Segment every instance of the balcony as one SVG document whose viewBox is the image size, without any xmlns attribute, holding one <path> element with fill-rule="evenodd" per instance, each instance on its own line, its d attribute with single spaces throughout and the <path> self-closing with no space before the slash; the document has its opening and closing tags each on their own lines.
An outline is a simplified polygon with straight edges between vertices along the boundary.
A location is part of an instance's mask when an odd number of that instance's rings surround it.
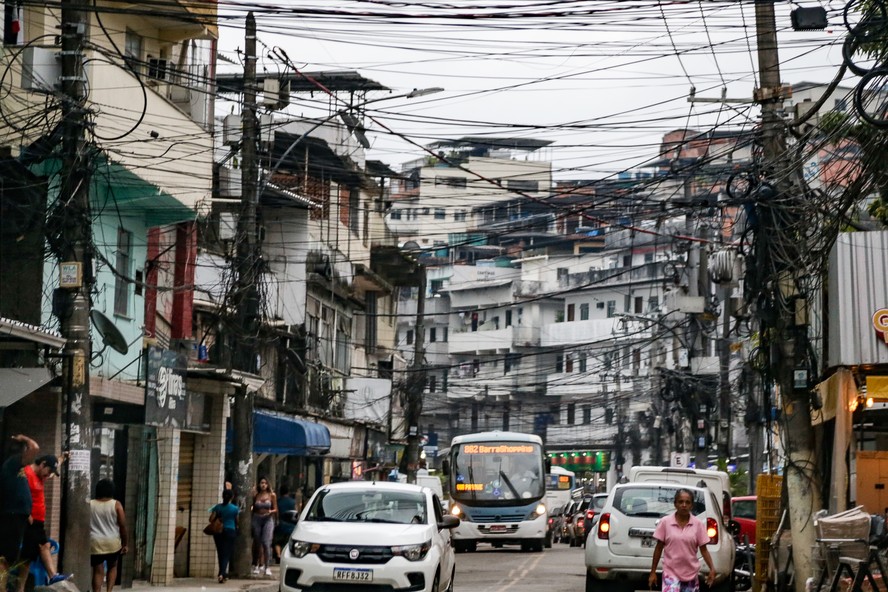
<svg viewBox="0 0 888 592">
<path fill-rule="evenodd" d="M 510 350 L 514 341 L 514 328 L 510 326 L 502 329 L 484 330 L 464 332 L 450 332 L 449 354 L 477 354 L 483 352 L 505 352 Z"/>
<path fill-rule="evenodd" d="M 555 323 L 549 324 L 542 328 L 540 343 L 544 347 L 567 345 L 586 344 L 615 340 L 629 340 L 650 339 L 652 334 L 650 327 L 646 327 L 644 321 L 630 320 L 615 317 L 611 318 Z"/>
<path fill-rule="evenodd" d="M 513 326 L 513 348 L 537 347 L 540 345 L 542 329 L 538 326 Z"/>
</svg>

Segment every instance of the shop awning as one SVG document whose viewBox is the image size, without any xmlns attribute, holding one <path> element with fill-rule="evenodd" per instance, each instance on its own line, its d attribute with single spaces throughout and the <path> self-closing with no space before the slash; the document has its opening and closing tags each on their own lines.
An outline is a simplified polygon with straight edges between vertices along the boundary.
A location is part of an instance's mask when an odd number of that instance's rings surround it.
<svg viewBox="0 0 888 592">
<path fill-rule="evenodd" d="M 299 456 L 316 456 L 325 454 L 330 450 L 331 442 L 329 430 L 323 425 L 303 419 L 262 410 L 255 410 L 253 417 L 254 438 L 253 451 L 259 453 Z M 233 434 L 229 427 L 226 443 L 226 451 L 231 452 Z"/>
<path fill-rule="evenodd" d="M 33 368 L 0 368 L 0 409 L 13 404 L 51 381 L 53 377 L 49 370 L 43 367 Z"/>
</svg>

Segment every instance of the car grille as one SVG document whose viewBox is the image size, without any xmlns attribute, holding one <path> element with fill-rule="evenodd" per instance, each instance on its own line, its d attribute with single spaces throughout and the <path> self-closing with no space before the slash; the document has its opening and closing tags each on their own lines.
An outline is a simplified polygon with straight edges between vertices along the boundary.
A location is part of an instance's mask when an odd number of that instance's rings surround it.
<svg viewBox="0 0 888 592">
<path fill-rule="evenodd" d="M 385 564 L 393 557 L 392 552 L 390 547 L 382 546 L 363 546 L 341 545 L 324 545 L 317 551 L 317 555 L 323 562 L 332 563 L 375 564 Z M 355 560 L 349 556 L 353 550 L 358 550 L 358 556 Z M 366 586 L 362 585 L 362 591 Z"/>
<path fill-rule="evenodd" d="M 526 512 L 504 512 L 496 515 L 472 516 L 472 520 L 477 523 L 491 523 L 514 522 L 518 522 L 523 521 L 526 515 Z"/>
</svg>

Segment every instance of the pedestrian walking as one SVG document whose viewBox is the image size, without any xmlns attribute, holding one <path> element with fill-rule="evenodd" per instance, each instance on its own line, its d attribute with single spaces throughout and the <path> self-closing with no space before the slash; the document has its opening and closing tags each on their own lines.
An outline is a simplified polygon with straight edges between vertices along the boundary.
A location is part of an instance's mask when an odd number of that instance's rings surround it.
<svg viewBox="0 0 888 592">
<path fill-rule="evenodd" d="M 20 556 L 20 549 L 32 510 L 32 498 L 24 468 L 33 462 L 39 451 L 39 445 L 32 439 L 22 434 L 12 436 L 11 454 L 0 468 L 0 519 L 0 590 L 6 590 L 9 570 L 18 564 Z"/>
<path fill-rule="evenodd" d="M 218 577 L 218 583 L 228 581 L 228 569 L 233 554 L 237 532 L 237 519 L 240 510 L 233 502 L 233 492 L 230 488 L 222 491 L 222 502 L 211 508 L 210 522 L 217 518 L 221 520 L 223 525 L 223 532 L 213 535 L 216 548 L 219 568 Z"/>
<path fill-rule="evenodd" d="M 95 499 L 90 501 L 90 546 L 92 573 L 92 592 L 101 592 L 103 581 L 106 582 L 105 592 L 111 592 L 116 580 L 119 558 L 127 552 L 127 534 L 124 510 L 120 502 L 114 499 L 114 485 L 110 479 L 101 479 L 96 486 Z M 105 569 L 107 564 L 107 574 Z"/>
<path fill-rule="evenodd" d="M 277 512 L 277 501 L 276 496 L 270 487 L 267 479 L 263 477 L 259 480 L 251 509 L 252 515 L 251 522 L 254 551 L 254 560 L 252 572 L 255 576 L 262 574 L 268 576 L 272 575 L 270 564 L 272 557 L 272 544 L 275 519 Z"/>
<path fill-rule="evenodd" d="M 698 549 L 710 571 L 705 582 L 709 587 L 713 585 L 717 574 L 710 554 L 706 546 L 709 542 L 705 526 L 701 521 L 691 514 L 694 498 L 692 492 L 686 489 L 679 489 L 674 496 L 675 512 L 662 518 L 656 526 L 653 537 L 657 541 L 654 551 L 648 585 L 653 589 L 657 582 L 657 568 L 662 554 L 663 559 L 662 578 L 662 592 L 698 592 L 700 565 L 697 556 Z"/>
<path fill-rule="evenodd" d="M 279 561 L 282 552 L 282 548 L 287 544 L 295 527 L 294 522 L 284 519 L 296 511 L 297 507 L 296 499 L 285 484 L 279 488 L 278 509 L 278 522 L 274 530 L 274 535 L 273 540 L 275 556 Z"/>
<path fill-rule="evenodd" d="M 59 476 L 59 459 L 54 455 L 44 455 L 34 460 L 34 462 L 24 468 L 32 500 L 32 509 L 29 524 L 26 528 L 21 549 L 21 558 L 22 562 L 18 570 L 18 592 L 24 592 L 31 564 L 35 561 L 40 560 L 44 567 L 50 584 L 69 579 L 69 575 L 57 573 L 52 557 L 49 539 L 46 533 L 45 526 L 46 507 L 45 500 L 45 481 L 52 475 Z"/>
</svg>

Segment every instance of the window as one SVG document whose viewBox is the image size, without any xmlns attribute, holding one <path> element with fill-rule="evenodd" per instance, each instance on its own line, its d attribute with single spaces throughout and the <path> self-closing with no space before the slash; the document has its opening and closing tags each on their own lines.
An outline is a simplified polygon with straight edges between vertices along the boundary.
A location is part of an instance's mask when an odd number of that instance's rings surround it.
<svg viewBox="0 0 888 592">
<path fill-rule="evenodd" d="M 448 388 L 448 375 L 445 370 L 445 372 L 442 376 L 441 385 L 441 391 L 443 392 L 447 392 Z"/>
<path fill-rule="evenodd" d="M 401 220 L 402 218 L 402 210 L 400 209 L 394 209 L 391 211 L 390 218 L 392 220 Z"/>
<path fill-rule="evenodd" d="M 510 415 L 508 410 L 504 410 L 502 416 L 502 430 L 506 431 L 510 430 Z"/>
<path fill-rule="evenodd" d="M 428 376 L 428 392 L 431 393 L 436 393 L 437 382 L 437 378 L 435 375 L 432 375 Z"/>
<path fill-rule="evenodd" d="M 444 328 L 443 326 L 443 331 L 442 342 L 447 342 L 448 340 L 448 332 L 449 328 L 445 326 Z"/>
<path fill-rule="evenodd" d="M 413 344 L 414 340 L 414 333 L 412 329 L 406 331 L 406 344 L 409 345 Z"/>
<path fill-rule="evenodd" d="M 634 314 L 642 314 L 643 312 L 644 301 L 643 297 L 634 297 Z"/>
<path fill-rule="evenodd" d="M 467 213 L 464 209 L 454 213 L 454 221 L 466 221 L 467 217 Z"/>
<path fill-rule="evenodd" d="M 600 301 L 599 300 L 596 304 L 596 308 L 599 309 L 604 309 L 605 307 L 605 303 Z"/>
<path fill-rule="evenodd" d="M 563 354 L 558 354 L 556 358 L 555 367 L 555 373 L 564 373 L 564 358 Z"/>
<path fill-rule="evenodd" d="M 535 180 L 507 180 L 506 185 L 507 189 L 515 191 L 532 192 L 537 192 L 539 189 L 539 182 Z"/>
<path fill-rule="evenodd" d="M 585 425 L 591 424 L 591 405 L 583 405 L 582 412 L 583 415 L 582 422 Z"/>
<path fill-rule="evenodd" d="M 573 371 L 573 356 L 572 354 L 568 354 L 565 358 L 565 372 L 568 373 L 572 373 Z"/>
<path fill-rule="evenodd" d="M 377 313 L 378 307 L 377 294 L 372 292 L 367 292 L 365 298 L 365 315 L 364 319 L 365 331 L 365 347 L 368 352 L 372 353 L 376 351 L 377 341 Z"/>
<path fill-rule="evenodd" d="M 444 279 L 436 279 L 430 281 L 430 290 L 432 294 L 437 294 L 443 289 L 444 285 Z"/>
<path fill-rule="evenodd" d="M 504 360 L 504 375 L 515 369 L 517 369 L 520 364 L 521 355 L 517 353 L 506 353 Z"/>
<path fill-rule="evenodd" d="M 632 259 L 631 255 L 624 255 L 623 258 L 623 267 L 630 267 L 632 263 Z"/>
<path fill-rule="evenodd" d="M 557 268 L 556 273 L 558 281 L 562 280 L 566 280 L 568 276 L 568 269 L 566 268 Z"/>
<path fill-rule="evenodd" d="M 648 312 L 656 312 L 659 308 L 659 300 L 657 295 L 649 297 L 647 302 Z"/>
<path fill-rule="evenodd" d="M 567 416 L 566 423 L 569 425 L 573 425 L 575 422 L 575 410 L 576 406 L 575 403 L 568 403 L 566 411 L 567 411 Z"/>
<path fill-rule="evenodd" d="M 567 305 L 567 321 L 572 323 L 575 319 L 575 304 L 572 303 Z"/>
<path fill-rule="evenodd" d="M 654 260 L 654 253 L 646 253 L 644 256 L 644 262 L 647 263 L 652 263 Z"/>
<path fill-rule="evenodd" d="M 582 303 L 580 306 L 580 321 L 589 320 L 590 312 L 589 303 Z"/>
<path fill-rule="evenodd" d="M 436 328 L 433 327 L 429 329 L 429 341 L 432 342 L 436 342 L 437 340 L 437 332 Z"/>
<path fill-rule="evenodd" d="M 435 208 L 434 213 L 434 219 L 439 220 L 444 220 L 446 216 L 446 211 L 442 208 Z"/>
<path fill-rule="evenodd" d="M 581 373 L 585 373 L 587 370 L 587 359 L 585 355 L 581 355 L 578 360 L 578 371 Z"/>
<path fill-rule="evenodd" d="M 133 72 L 142 73 L 142 53 L 143 41 L 142 37 L 131 30 L 127 29 L 125 34 L 124 51 L 124 58 L 127 65 Z"/>
<path fill-rule="evenodd" d="M 132 266 L 132 234 L 123 228 L 119 228 L 117 238 L 116 269 L 115 280 L 114 312 L 116 315 L 127 316 L 129 312 L 129 305 L 130 283 L 129 279 L 132 275 L 131 264 Z"/>
<path fill-rule="evenodd" d="M 636 375 L 639 371 L 641 366 L 641 349 L 633 349 L 632 352 L 632 363 L 634 372 Z"/>
<path fill-rule="evenodd" d="M 606 302 L 607 312 L 607 318 L 614 318 L 616 311 L 616 300 L 610 300 Z"/>
<path fill-rule="evenodd" d="M 512 313 L 511 309 L 505 311 L 505 326 L 508 327 L 512 325 Z"/>
<path fill-rule="evenodd" d="M 348 209 L 347 216 L 348 228 L 354 235 L 358 235 L 360 230 L 359 226 L 360 220 L 360 193 L 358 189 L 350 189 L 348 199 Z"/>
<path fill-rule="evenodd" d="M 427 207 L 423 208 L 421 208 L 421 211 L 420 213 L 425 216 L 429 215 L 430 211 L 431 210 Z M 417 209 L 418 212 L 420 209 Z"/>
<path fill-rule="evenodd" d="M 466 189 L 466 177 L 441 176 L 435 176 L 435 186 L 443 186 L 455 188 L 459 188 Z"/>
</svg>

